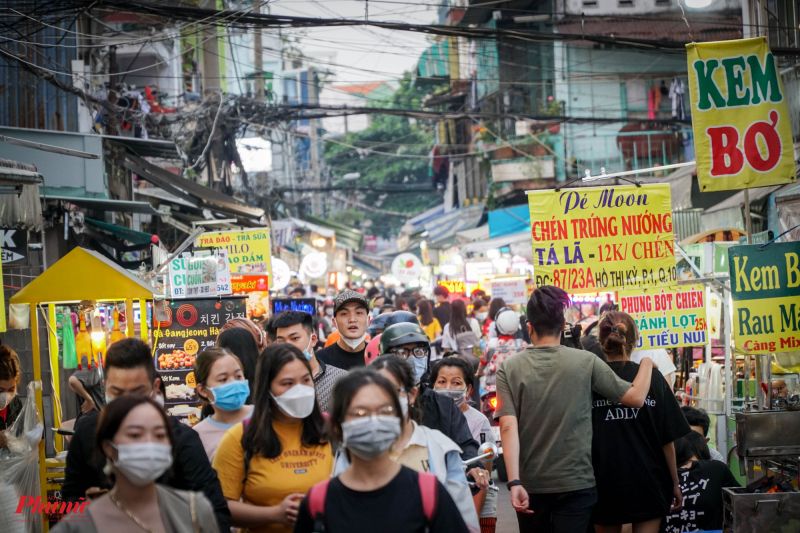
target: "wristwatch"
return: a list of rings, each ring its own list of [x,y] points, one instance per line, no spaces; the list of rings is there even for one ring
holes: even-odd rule
[[[508,490],[516,486],[520,486],[523,484],[522,483],[519,479],[515,479],[508,482],[507,485]]]

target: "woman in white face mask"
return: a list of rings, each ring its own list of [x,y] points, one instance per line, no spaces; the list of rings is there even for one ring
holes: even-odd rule
[[[105,471],[113,480],[113,487],[109,492],[85,506],[67,514],[53,531],[91,533],[106,531],[128,532],[141,531],[176,533],[217,532],[218,528],[211,505],[201,492],[179,491],[154,482],[172,466],[172,437],[169,424],[164,411],[151,399],[136,395],[125,395],[109,403],[100,414],[97,428],[96,447],[107,459]]]
[[[255,532],[290,532],[296,519],[299,505],[304,493],[316,483],[329,477],[333,461],[331,446],[324,438],[323,419],[316,400],[311,368],[302,351],[287,343],[277,343],[267,347],[258,359],[252,417],[226,431],[212,461],[231,511],[233,525]]]
[[[394,460],[401,464],[419,472],[431,472],[443,484],[454,501],[463,519],[471,532],[479,531],[479,521],[468,484],[462,460],[460,456],[461,450],[453,441],[441,432],[418,423],[418,411],[416,407],[419,391],[416,385],[412,368],[408,361],[393,355],[384,355],[375,360],[370,366],[391,382],[399,397],[403,421],[401,434],[390,456]],[[334,473],[342,472],[349,460],[344,454],[338,453]]]
[[[308,533],[319,531],[358,533],[386,533],[447,532],[462,533],[468,531],[452,499],[442,484],[431,474],[417,472],[393,460],[391,455],[403,429],[402,407],[396,392],[396,386],[389,380],[371,369],[357,369],[350,372],[336,383],[330,421],[332,437],[342,445],[341,451],[348,459],[348,464],[338,477],[321,482],[313,487],[301,504],[295,532]]]

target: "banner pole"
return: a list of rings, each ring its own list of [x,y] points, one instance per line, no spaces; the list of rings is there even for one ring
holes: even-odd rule
[[[747,237],[747,244],[752,244],[752,225],[750,207],[750,201],[749,188],[745,188],[743,192],[744,194],[744,210],[745,226],[745,230]]]

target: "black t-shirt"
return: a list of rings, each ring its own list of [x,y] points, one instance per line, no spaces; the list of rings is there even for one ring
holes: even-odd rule
[[[360,350],[355,352],[350,352],[346,351],[339,346],[337,342],[328,347],[316,352],[317,358],[326,364],[346,370],[354,368],[366,366],[364,357],[366,345]]]
[[[681,489],[683,496],[683,509],[669,515],[662,523],[661,532],[666,533],[679,533],[698,530],[720,530],[723,526],[723,505],[722,488],[727,487],[739,487],[740,485],[724,463],[712,460],[693,462],[689,468],[681,468],[678,472]]]
[[[659,371],[654,367],[649,391],[643,408],[629,408],[596,394],[593,395],[592,411],[593,419],[593,463],[598,492],[598,502],[594,511],[594,522],[603,525],[638,522],[665,516],[669,513],[672,500],[672,479],[662,447],[688,433],[690,428],[671,389]],[[624,380],[633,382],[639,368],[638,364],[628,361],[608,363],[614,372]]]
[[[433,310],[433,314],[440,324],[442,328],[450,321],[451,315],[451,306],[449,302],[444,302],[440,304],[435,306]]]
[[[437,481],[436,506],[433,519],[428,528],[423,510],[417,472],[402,466],[400,472],[385,486],[377,490],[365,492],[357,491],[348,488],[336,477],[331,480],[327,490],[323,521],[326,533],[372,533],[379,530],[383,533],[445,532],[450,533],[467,532],[467,528],[456,505],[442,484]],[[295,533],[310,533],[314,531],[314,520],[309,513],[306,497],[300,505],[298,518],[294,529]]]

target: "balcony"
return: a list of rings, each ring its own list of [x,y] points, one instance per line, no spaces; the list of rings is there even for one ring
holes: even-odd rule
[[[693,145],[691,136],[687,136],[688,130],[657,130],[623,131],[583,135],[573,131],[574,134],[567,137],[568,157],[574,158],[576,172],[582,173],[584,169],[589,169],[593,172],[599,172],[603,167],[607,173],[641,169],[677,163],[693,159]]]

